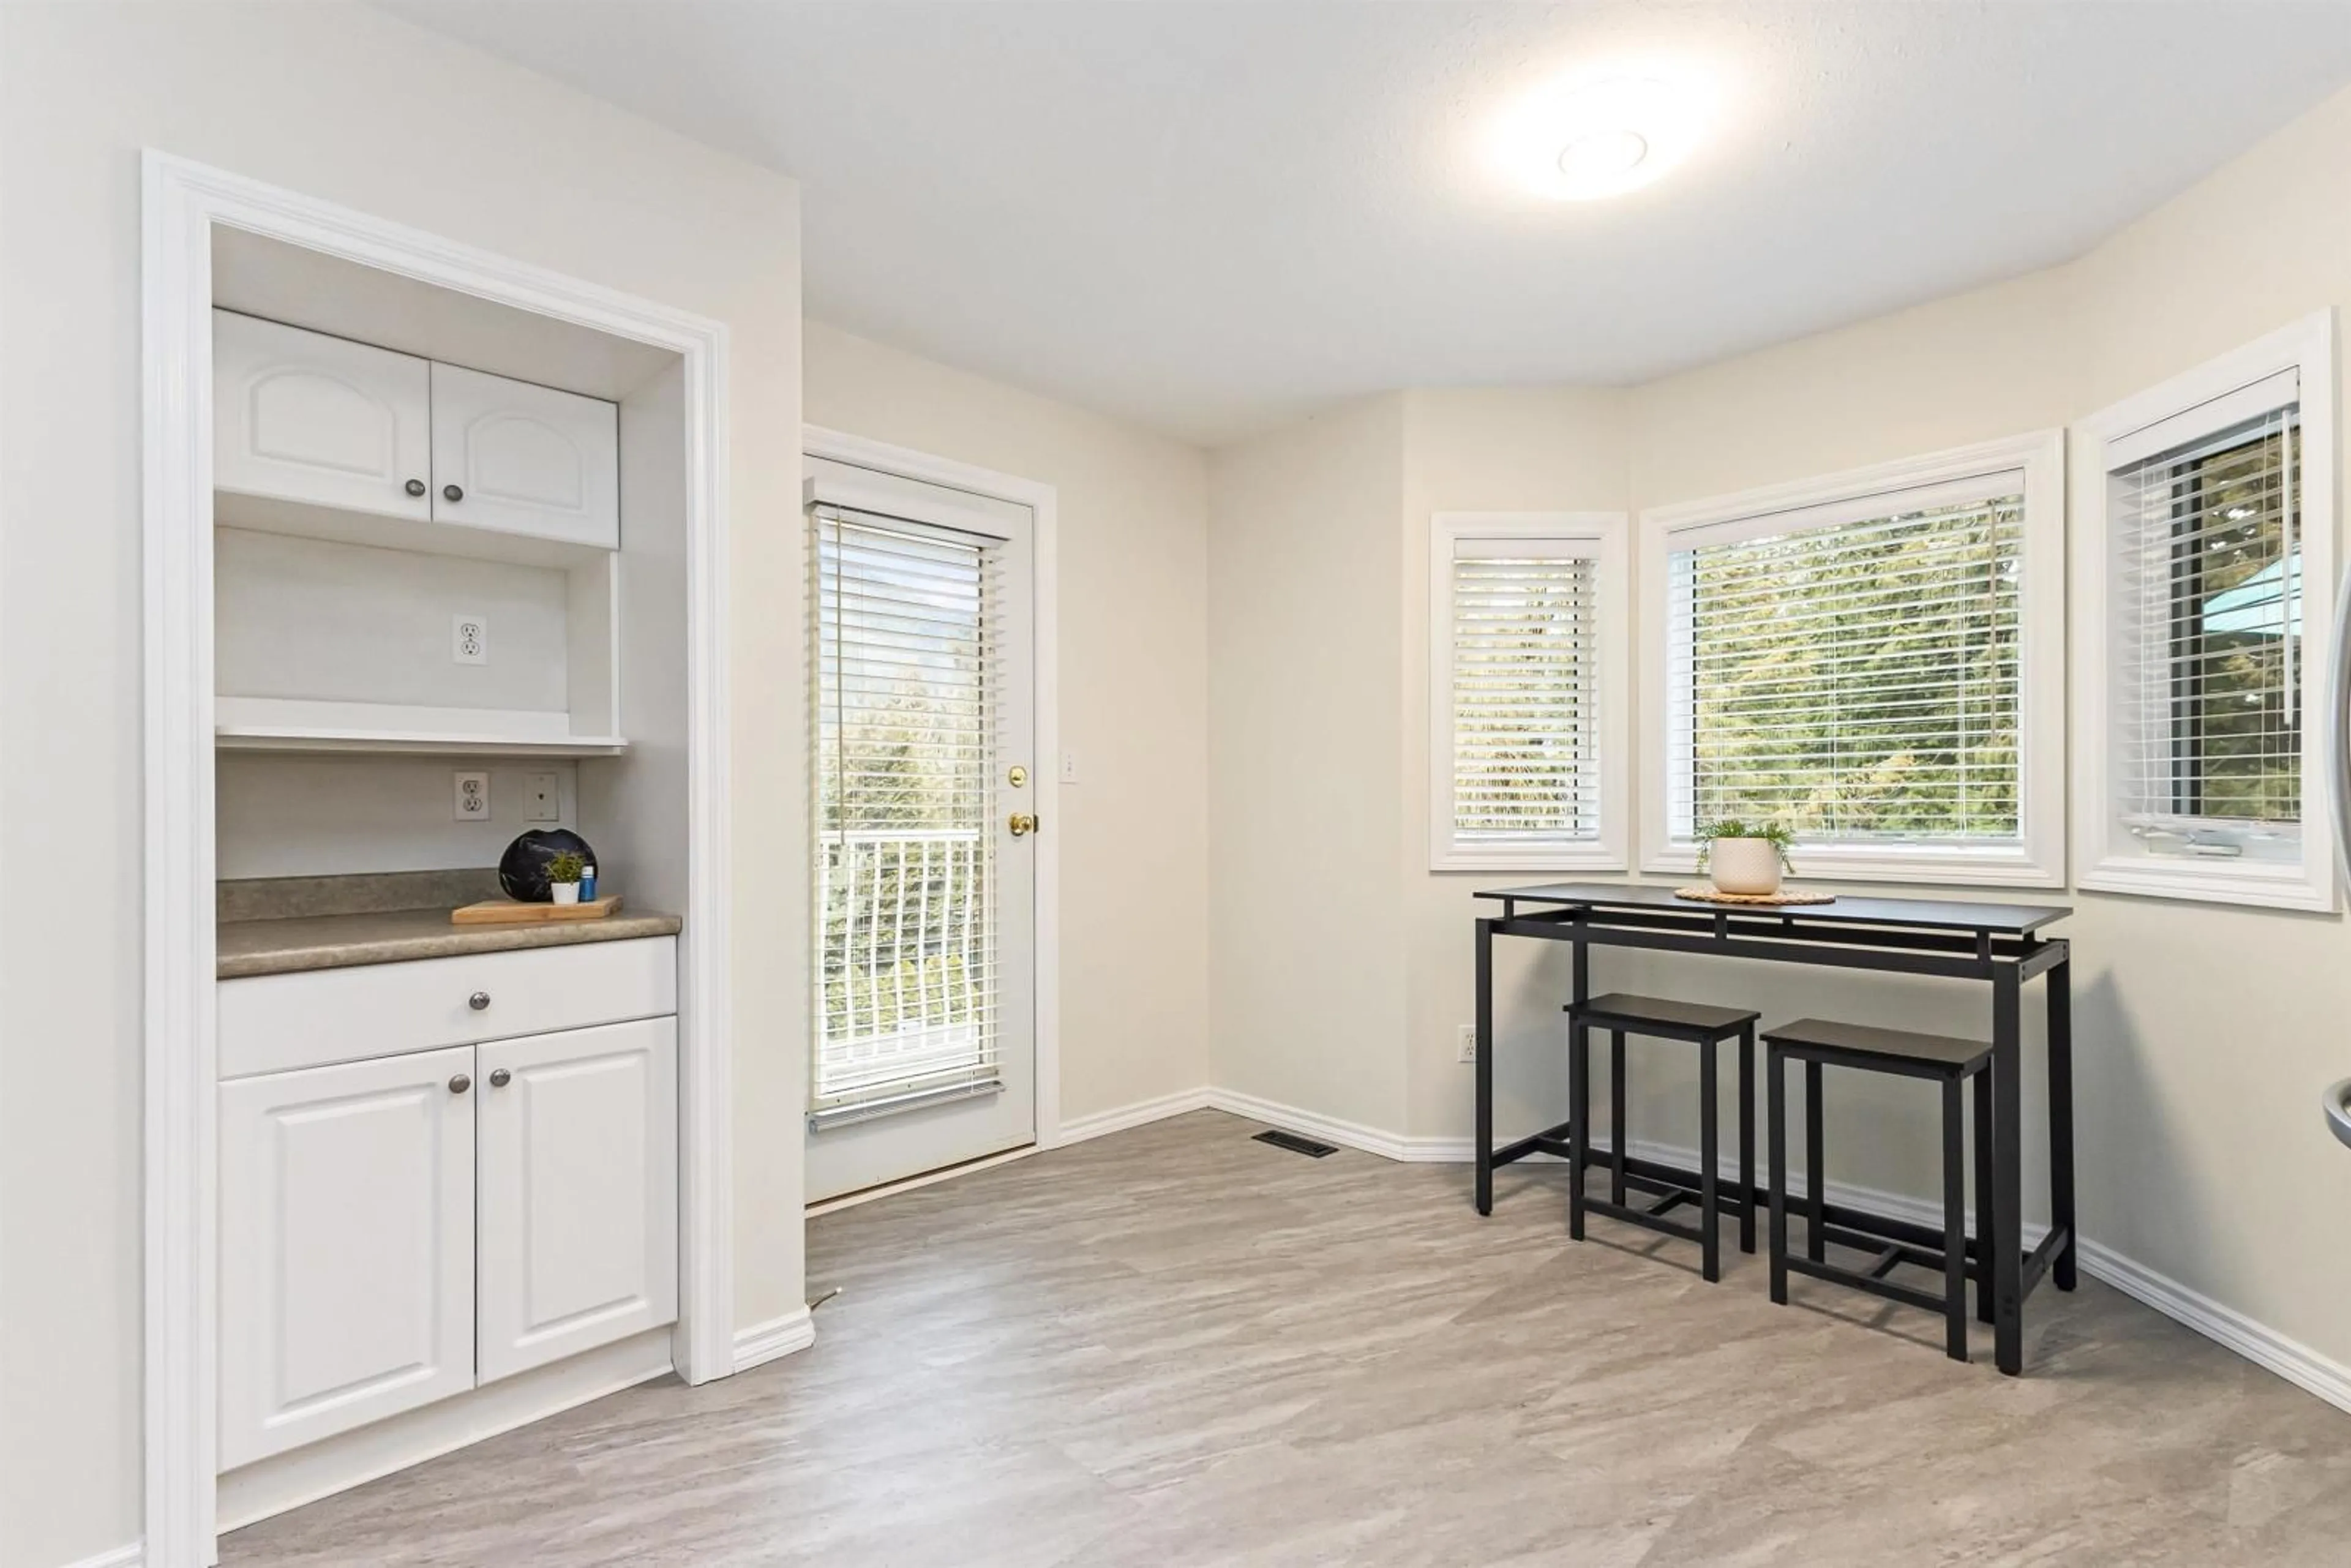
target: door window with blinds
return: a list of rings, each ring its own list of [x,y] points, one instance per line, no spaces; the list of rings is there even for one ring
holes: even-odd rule
[[[2035,580],[2061,559],[2055,517],[2055,440],[2002,445],[2013,466],[1954,454],[1846,485],[1824,481],[1800,506],[1711,503],[1712,517],[1672,519],[1656,531],[1662,632],[1663,869],[1683,869],[1701,829],[1728,820],[1782,826],[1795,836],[1800,873],[2045,883],[2058,873],[2045,839],[2032,833],[2061,814],[2032,762],[2052,753],[2046,718],[2062,710],[2045,603],[2058,590]]]
[[[1620,514],[1438,514],[1433,522],[1430,561],[1431,862],[1434,869],[1620,869],[1626,864],[1625,706],[1625,518]]]
[[[2093,421],[2100,535],[2094,566],[2103,636],[2085,641],[2100,670],[2096,812],[2089,835],[2099,854],[2084,884],[2116,879],[2122,891],[2170,891],[2268,903],[2331,900],[2332,866],[2311,866],[2310,834],[2325,831],[2314,805],[2325,643],[2313,642],[2314,622],[2325,618],[2329,567],[2305,502],[2313,497],[2311,445],[2322,438],[2304,405],[2306,371],[2297,362],[2252,376],[2258,362],[2179,387],[2169,413],[2148,402]]]
[[[996,838],[990,820],[1002,657],[995,643],[1000,591],[992,552],[983,540],[906,521],[821,506],[815,509],[815,744],[817,1012],[810,1113],[819,1127],[997,1085],[999,1074]]]

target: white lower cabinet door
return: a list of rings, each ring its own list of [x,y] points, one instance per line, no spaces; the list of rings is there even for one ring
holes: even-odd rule
[[[474,1385],[475,1050],[458,1048],[225,1082],[220,1092],[219,1465],[227,1469],[467,1390]]]
[[[484,1043],[476,1051],[483,1086],[478,1114],[478,1378],[486,1384],[676,1320],[677,1156],[674,1018],[664,1018]]]

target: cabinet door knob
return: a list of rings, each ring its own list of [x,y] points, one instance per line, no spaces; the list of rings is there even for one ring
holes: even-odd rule
[[[493,1088],[505,1088],[511,1081],[511,1071],[502,1067],[493,1071],[489,1077],[489,1082]]]
[[[472,1087],[472,1081],[467,1074],[461,1072],[453,1076],[448,1082],[448,1088],[453,1094],[463,1094]]]
[[[467,1005],[472,1010],[478,1011],[486,1010],[491,1003],[491,998],[487,991],[475,991],[469,997]]]
[[[423,497],[426,493],[428,487],[423,480],[412,478],[405,483],[404,489],[406,494],[413,497]]]
[[[454,503],[461,501],[465,496],[461,486],[453,483],[444,486],[443,495],[447,501]]]

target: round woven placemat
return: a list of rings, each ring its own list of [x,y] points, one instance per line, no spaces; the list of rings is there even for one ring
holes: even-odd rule
[[[1766,906],[1822,904],[1834,902],[1834,894],[1785,890],[1768,894],[1756,894],[1726,893],[1706,884],[1694,884],[1675,889],[1675,897],[1691,901],[1728,904]]]

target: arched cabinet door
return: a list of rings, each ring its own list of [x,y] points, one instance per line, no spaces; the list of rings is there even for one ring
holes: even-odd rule
[[[431,370],[434,519],[443,523],[521,534],[606,549],[618,549],[617,406],[611,402],[435,362]]]
[[[214,310],[214,486],[221,491],[420,519],[431,517],[431,369],[423,360],[236,313]]]

